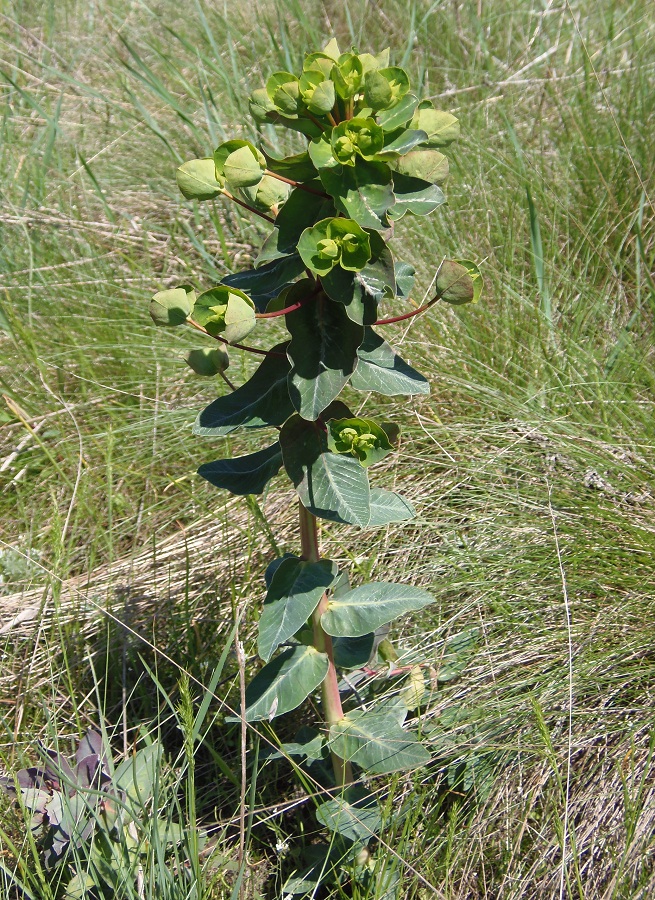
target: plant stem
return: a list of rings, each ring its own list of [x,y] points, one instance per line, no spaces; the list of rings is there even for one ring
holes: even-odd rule
[[[322,685],[323,710],[328,728],[344,717],[340,699],[336,669],[334,662],[332,640],[331,636],[325,633],[321,623],[321,617],[328,604],[328,594],[324,593],[312,617],[314,637],[314,646],[318,651],[326,654],[328,658],[328,671]],[[302,558],[310,562],[317,562],[320,558],[317,519],[299,502],[299,519],[301,536]],[[351,765],[336,754],[331,752],[332,761],[337,787],[343,787],[353,780]]]
[[[236,197],[230,192],[224,189],[219,192],[227,198],[231,200],[243,208],[259,216],[272,224],[275,224],[275,219],[262,212],[259,211],[245,202]]]
[[[318,118],[308,111],[306,111],[304,115],[320,128],[325,133],[328,129]]]
[[[306,304],[310,300],[320,292],[320,284],[317,284],[312,292],[295,303],[282,309],[264,313],[257,313],[255,316],[256,319],[262,319],[280,317],[297,310]],[[311,275],[312,279],[315,276]]]
[[[440,299],[440,295],[437,295],[425,304],[418,308],[405,314],[384,319],[378,320],[373,325],[384,325],[399,322],[413,317],[425,311]]]
[[[266,169],[265,174],[292,186],[299,188],[307,192],[323,198],[328,198],[329,195],[322,191],[311,188],[307,185]]]
[[[225,339],[217,335],[212,335],[202,326],[191,318],[187,318],[186,323],[194,328],[220,342],[234,348],[239,349],[260,355],[269,356],[284,357],[284,354],[264,350],[236,343],[231,344]]]

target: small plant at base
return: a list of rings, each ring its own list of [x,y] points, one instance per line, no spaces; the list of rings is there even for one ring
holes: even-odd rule
[[[371,881],[377,865],[365,846],[382,825],[378,803],[355,777],[359,772],[378,775],[421,767],[431,759],[426,747],[404,725],[408,711],[419,706],[404,694],[360,709],[344,709],[337,670],[357,669],[384,652],[387,660],[398,659],[383,630],[399,615],[424,608],[434,600],[424,589],[382,581],[351,588],[347,574],[319,554],[318,519],[370,529],[412,519],[414,507],[397,493],[370,486],[366,469],[393,451],[399,428],[355,415],[340,397],[345,387],[390,396],[428,394],[428,380],[399,357],[374,328],[413,317],[441,300],[456,305],[478,301],[482,284],[477,266],[466,260],[443,260],[435,273],[435,295],[424,305],[405,311],[415,274],[411,266],[395,259],[389,244],[396,222],[407,214],[425,216],[443,204],[448,162],[441,150],[459,136],[457,118],[412,94],[407,73],[389,64],[389,54],[341,53],[334,39],[322,51],[307,55],[301,75],[277,71],[249,100],[254,119],[300,132],[309,140],[306,151],[280,159],[244,140],[231,140],[218,147],[212,158],[192,160],[178,170],[178,183],[185,198],[203,201],[225,196],[274,225],[251,270],[230,275],[198,296],[190,285],[157,293],[150,304],[153,321],[162,326],[189,325],[220,342],[220,351],[191,351],[186,360],[199,375],[220,374],[231,389],[201,412],[193,429],[199,436],[222,437],[240,428],[277,429],[275,441],[253,454],[203,464],[198,472],[213,485],[237,495],[259,494],[283,470],[299,494],[300,553],[273,560],[266,573],[267,590],[258,626],[258,652],[265,664],[246,689],[246,722],[271,721],[295,709],[318,690],[321,694],[325,727],[281,748],[283,753],[308,761],[332,760],[332,795],[318,807],[317,818],[346,846],[356,878]],[[260,366],[246,383],[236,389],[228,380],[226,345],[264,355]],[[241,343],[264,320],[283,317],[290,337],[266,351]],[[284,887],[287,895],[304,892],[314,876],[309,872]],[[314,883],[335,870],[328,857],[315,868]],[[421,669],[413,667],[412,697],[416,698]],[[392,315],[380,315],[382,303],[389,305]]]
[[[117,896],[137,896],[139,882],[143,877],[143,859],[151,852],[148,837],[156,828],[159,847],[180,843],[184,833],[178,824],[158,818],[153,798],[162,763],[162,747],[155,741],[114,767],[110,750],[96,731],[90,729],[78,744],[74,765],[54,750],[42,750],[43,764],[20,770],[14,777],[0,777],[0,789],[17,799],[30,816],[29,828],[40,844],[45,870],[51,874],[52,884],[61,886],[61,896],[66,900],[113,898]]]

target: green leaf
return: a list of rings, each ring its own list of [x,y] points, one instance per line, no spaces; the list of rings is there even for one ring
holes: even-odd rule
[[[255,308],[253,301],[242,291],[226,285],[218,285],[204,292],[198,296],[193,312],[195,321],[204,327],[210,335],[223,337],[228,343],[235,343],[241,340],[256,327]]]
[[[336,38],[332,38],[328,43],[323,49],[322,53],[326,56],[330,57],[336,61],[341,56],[341,52],[338,45]]]
[[[156,742],[141,749],[133,756],[131,755],[116,768],[112,780],[117,790],[124,791],[132,802],[141,806],[146,806],[147,802],[152,799],[155,782],[159,776],[162,760],[162,746]]]
[[[229,357],[227,353],[220,348],[202,348],[188,351],[184,357],[185,361],[196,374],[206,377],[211,377],[223,372],[229,367]]]
[[[432,148],[447,146],[459,137],[460,131],[460,124],[456,117],[447,112],[435,109],[431,101],[423,101],[419,105],[412,118],[411,127],[423,130],[429,135],[425,145]]]
[[[355,417],[351,418],[331,419],[326,422],[328,449],[333,452],[352,456],[359,460],[360,464],[365,468],[381,460],[392,451],[393,447],[386,432],[373,420]]]
[[[201,201],[210,200],[220,195],[224,183],[217,179],[214,158],[203,158],[188,161],[177,169],[176,176],[178,187],[186,199],[193,199]]]
[[[322,292],[286,317],[287,325],[292,337],[287,353],[293,365],[289,377],[289,392],[294,406],[303,418],[314,421],[339,393],[348,381],[354,370],[357,359],[357,350],[363,338],[363,328],[349,319],[342,305],[332,301]]]
[[[332,219],[324,219],[312,227],[305,229],[298,242],[298,251],[305,265],[317,274],[324,276],[339,263],[340,249],[336,243],[328,239],[328,226]]]
[[[311,113],[317,116],[323,116],[331,111],[336,101],[335,84],[330,80],[326,80],[322,72],[310,71],[304,73],[300,80],[300,93],[304,104]]]
[[[357,352],[358,358],[357,368],[351,379],[352,388],[362,391],[375,391],[387,396],[426,394],[430,392],[430,386],[427,380],[394,352],[390,345],[370,328],[365,328],[365,338]]]
[[[406,72],[398,67],[387,67],[366,72],[364,83],[364,98],[366,105],[377,111],[386,109],[398,103],[409,91],[409,79]]]
[[[344,305],[348,318],[360,325],[371,325],[377,320],[377,304],[375,296],[368,292],[362,282],[361,276],[364,270],[356,273],[347,271],[337,266],[321,277],[321,285],[329,298]]]
[[[318,174],[314,165],[307,151],[282,158],[275,157],[269,154],[264,151],[264,155],[267,165],[268,170],[274,173],[299,182],[310,182],[317,178]],[[307,192],[301,190],[301,193],[307,197]]]
[[[311,138],[318,138],[323,132],[321,126],[309,119],[296,117],[298,116],[289,117],[282,115],[270,99],[265,89],[254,90],[249,100],[249,106],[251,114],[256,121],[279,125],[300,132]]]
[[[414,281],[415,271],[414,267],[407,263],[403,262],[396,262],[394,266],[396,281],[396,292],[399,297],[408,298],[413,287]]]
[[[440,185],[444,183],[447,178],[449,169],[448,160],[445,155],[435,150],[424,149],[412,151],[392,164],[394,169],[402,174],[423,180],[430,183]]]
[[[441,299],[453,305],[462,305],[468,303],[477,303],[480,297],[483,285],[482,277],[476,264],[468,260],[445,260],[441,265],[437,274],[436,289]]]
[[[280,426],[294,411],[288,391],[288,377],[291,367],[285,355],[288,344],[284,342],[275,346],[246,383],[235,390],[216,399],[200,413],[193,427],[194,434],[205,436],[225,436],[240,427]]]
[[[360,53],[359,58],[365,73],[372,70],[386,67],[389,65],[390,49],[388,47],[378,55],[374,56],[368,53]]]
[[[332,70],[339,56],[338,52],[336,57],[327,53],[325,52],[316,52],[306,55],[303,65],[303,73],[313,73],[322,75],[325,78],[329,78]]]
[[[335,84],[336,90],[339,96],[343,99],[348,99],[352,97],[360,90],[363,79],[363,67],[361,61],[356,53],[346,53],[341,55],[338,61],[338,65],[332,68],[330,75]]]
[[[282,466],[282,458],[279,442],[270,447],[246,456],[214,461],[200,466],[198,470],[198,474],[215,486],[227,490],[236,495],[261,494],[269,480],[277,474]]]
[[[277,112],[275,105],[271,100],[265,88],[261,88],[253,91],[249,98],[249,107],[251,114],[256,121],[261,122],[267,121],[269,114]]]
[[[235,195],[253,208],[275,216],[279,207],[285,202],[290,192],[290,186],[276,178],[266,174],[252,186],[243,186],[234,190]]]
[[[325,134],[321,134],[318,138],[310,142],[308,152],[315,168],[319,171],[325,168],[335,168],[339,166],[339,162],[334,155],[332,149],[332,145],[329,138]]]
[[[411,520],[416,517],[416,512],[412,504],[397,493],[381,489],[371,489],[370,500],[370,518],[368,524],[369,528],[385,526],[389,524]]]
[[[339,834],[347,840],[368,842],[372,837],[378,833],[382,825],[381,813],[376,797],[361,785],[353,785],[346,788],[343,793],[333,799],[323,803],[316,809],[316,816],[319,822],[330,830]]]
[[[330,749],[343,759],[352,762],[371,774],[383,774],[422,767],[430,761],[430,754],[414,735],[406,732],[398,722],[397,718],[387,712],[378,712],[374,711],[351,711],[330,728]]]
[[[328,657],[311,646],[298,645],[288,649],[267,664],[255,677],[246,690],[246,721],[251,722],[275,718],[298,707],[323,681],[328,671]]]
[[[274,574],[282,563],[289,559],[299,560],[302,558],[290,553],[286,553],[274,559],[268,564],[264,574],[267,590],[270,588]]]
[[[379,152],[377,158],[387,161],[395,160],[409,153],[415,147],[423,143],[427,138],[427,134],[419,130],[409,129],[402,132],[393,140],[388,143],[385,142],[384,148]]]
[[[395,221],[400,218],[408,212],[417,215],[428,215],[445,202],[445,195],[439,187],[422,180],[395,171],[393,179],[393,187],[395,198],[395,204],[389,211],[389,217]]]
[[[368,633],[368,634],[353,638],[349,637],[339,637],[334,639],[333,644],[334,660],[335,664],[338,668],[349,669],[359,668],[366,665],[370,658],[373,651],[375,640],[375,633]]]
[[[357,588],[337,598],[331,598],[321,620],[324,629],[329,635],[354,637],[366,634],[392,621],[402,614],[420,609],[434,602],[434,598],[424,590],[412,586],[387,582],[373,582]]]
[[[300,109],[300,94],[299,79],[291,73],[282,71],[272,74],[267,81],[266,86],[266,90],[269,97],[277,109],[281,111],[285,116],[292,117],[296,116]]]
[[[231,152],[223,163],[223,173],[229,188],[236,189],[258,185],[264,176],[265,163],[262,164],[263,157],[259,151],[254,152],[252,147],[248,145]]]
[[[261,177],[266,166],[266,160],[262,153],[249,141],[240,139],[234,139],[223,143],[215,150],[213,156],[217,177],[222,178],[226,177],[225,166],[228,159],[236,152],[244,150],[248,152],[237,158],[242,158],[248,168],[252,165],[252,172],[256,167],[259,172]],[[235,167],[233,159],[231,166]]]
[[[339,572],[336,565],[328,560],[309,562],[294,558],[290,558],[283,561],[274,573],[264,604],[258,627],[258,651],[261,658],[267,662],[279,645],[291,638],[306,622],[314,611],[326,590],[332,585]]]
[[[283,288],[304,272],[304,264],[298,253],[275,258],[270,262],[251,269],[225,276],[220,283],[236,288],[248,294],[258,312],[264,312],[270,300],[277,296]]]
[[[184,324],[193,311],[196,300],[195,290],[187,284],[177,288],[158,292],[153,297],[150,303],[149,311],[152,319],[157,326],[172,327]]]
[[[279,750],[275,750],[271,747],[260,750],[260,758],[269,759],[286,759],[290,757],[298,757],[313,761],[323,759],[324,736],[313,729],[303,726],[299,731],[294,741],[281,744]]]
[[[390,169],[385,163],[369,162],[358,158],[354,166],[343,166],[332,169],[327,167],[320,171],[321,180],[327,192],[333,197],[336,208],[350,218],[355,220],[363,228],[368,228],[380,231],[389,227],[385,215],[395,201]]]
[[[419,102],[418,98],[415,94],[408,93],[399,101],[391,107],[378,113],[377,119],[379,124],[385,132],[391,132],[406,125],[412,118]]]
[[[304,506],[316,517],[366,527],[370,518],[370,490],[366,472],[355,459],[332,453],[327,450],[325,433],[318,424],[308,422],[295,414],[282,427],[280,438],[285,468],[295,487]],[[333,404],[339,412],[343,404]]]

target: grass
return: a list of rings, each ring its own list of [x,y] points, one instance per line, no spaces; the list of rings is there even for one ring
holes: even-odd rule
[[[165,741],[178,816],[207,830],[211,852],[202,857],[205,897],[230,897],[238,868],[240,784],[239,740],[212,694],[238,705],[237,660],[228,650],[225,672],[210,683],[242,603],[261,596],[261,570],[274,551],[297,546],[288,495],[272,491],[259,508],[229,501],[193,475],[215,451],[190,435],[190,422],[215,391],[186,372],[180,355],[195,339],[150,328],[146,301],[155,290],[189,280],[202,286],[249,261],[263,228],[224,204],[191,206],[177,194],[172,173],[181,160],[206,153],[228,136],[255,136],[244,101],[269,70],[297,67],[303,53],[334,35],[363,49],[387,46],[436,102],[461,117],[464,138],[452,153],[447,207],[426,221],[403,222],[394,244],[427,284],[443,253],[482,261],[485,299],[476,310],[434,309],[428,317],[388,329],[406,357],[431,378],[433,394],[392,411],[404,427],[402,464],[377,476],[416,500],[421,517],[410,527],[361,536],[326,527],[324,551],[366,575],[402,574],[434,591],[439,601],[429,619],[404,621],[396,632],[401,647],[418,647],[439,667],[453,635],[477,627],[477,644],[459,675],[432,692],[422,725],[436,756],[431,769],[377,787],[406,817],[383,835],[389,869],[402,873],[402,897],[646,899],[655,893],[653,754],[655,662],[650,644],[655,615],[653,566],[654,210],[655,22],[643,2],[400,2],[212,4],[35,2],[8,3],[0,23],[2,241],[0,245],[0,560],[2,765],[12,771],[34,757],[35,740],[69,742],[102,716],[119,750],[147,731]],[[270,896],[295,865],[297,848],[312,841],[311,804],[294,796],[287,769],[268,763],[249,794],[247,897]],[[0,860],[37,878],[25,829],[4,803]],[[189,693],[209,718],[189,754]],[[252,654],[255,608],[244,614],[239,634]],[[238,382],[252,365],[233,353],[230,375]]]

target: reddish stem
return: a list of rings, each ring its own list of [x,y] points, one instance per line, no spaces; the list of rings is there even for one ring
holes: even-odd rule
[[[307,192],[323,198],[328,198],[328,195],[321,191],[311,188],[305,184],[286,177],[266,169],[265,174],[290,185],[301,189]]]
[[[324,133],[328,130],[324,124],[322,124],[318,118],[308,111],[306,111],[304,115],[320,128]]]
[[[413,317],[423,312],[429,308],[440,299],[440,296],[436,296],[429,301],[429,302],[418,308],[405,314],[384,319],[378,320],[373,325],[383,325],[396,323]]]
[[[254,316],[258,319],[273,318],[283,316],[296,310],[302,307],[318,293],[320,289],[320,286],[316,286],[318,287],[310,294],[299,301],[283,309],[264,313],[259,313]]]
[[[274,318],[282,316],[292,312],[300,308],[305,304],[306,300],[303,300],[281,310],[264,313],[259,313],[254,316],[258,319]]]
[[[203,333],[222,343],[234,348],[239,349],[259,355],[279,357],[280,358],[286,358],[285,354],[278,353],[248,346],[237,343],[230,344],[226,339],[216,335],[212,335],[202,326],[191,318],[187,318],[186,323]]]
[[[223,188],[221,192],[225,197],[231,200],[243,208],[254,213],[272,224],[275,224],[275,219],[262,212],[259,211],[245,202],[239,199]]]
[[[322,685],[323,710],[328,728],[343,718],[343,714],[334,659],[332,639],[324,630],[321,623],[321,618],[328,605],[328,596],[325,592],[312,616],[314,635],[314,646],[317,651],[325,653],[328,659],[328,670]],[[302,558],[310,562],[317,562],[320,558],[317,520],[300,502],[299,507],[299,519],[301,536]],[[331,751],[331,757],[337,785],[343,787],[353,781],[351,764]]]

